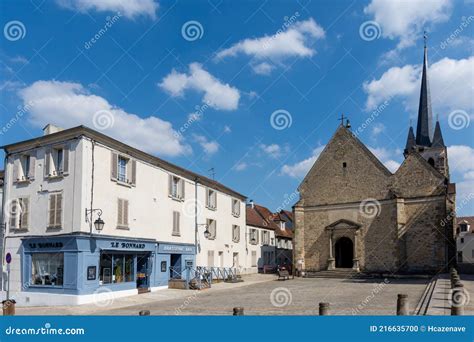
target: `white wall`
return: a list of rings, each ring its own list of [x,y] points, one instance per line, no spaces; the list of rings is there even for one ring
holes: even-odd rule
[[[264,252],[273,252],[273,261],[268,265],[275,266],[275,253],[276,249],[275,244],[276,244],[275,231],[268,229],[264,229],[259,227],[247,225],[247,233],[248,235],[247,240],[250,241],[250,229],[256,229],[259,237],[258,239],[258,243],[254,244],[248,243],[248,250],[247,263],[250,267],[250,272],[254,273],[258,272],[258,268],[263,268],[264,264],[263,256]],[[270,241],[268,245],[263,245],[262,235],[262,231],[266,231],[270,233]],[[252,252],[256,252],[257,260],[257,265],[256,267],[252,265]]]
[[[474,257],[473,253],[474,249],[474,233],[466,232],[464,233],[460,233],[458,237],[456,239],[457,248],[457,252],[462,252],[462,262],[465,263],[474,263]],[[457,262],[460,262],[459,258]],[[461,242],[462,240],[463,238],[463,242]]]

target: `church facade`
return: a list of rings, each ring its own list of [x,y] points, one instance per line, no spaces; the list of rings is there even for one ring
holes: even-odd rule
[[[427,69],[427,54],[425,45],[422,80],[416,134],[411,126],[409,130],[403,163],[395,173],[390,172],[351,131],[349,125],[341,124],[299,187],[300,199],[294,206],[295,232],[295,267],[303,272],[342,269],[371,273],[434,273],[447,268],[455,261],[455,246],[453,220],[455,213],[455,184],[450,183],[447,149],[444,143],[439,122],[433,123]]]

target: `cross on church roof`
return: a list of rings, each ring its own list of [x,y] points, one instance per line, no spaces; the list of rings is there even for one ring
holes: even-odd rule
[[[341,126],[345,125],[344,124],[344,120],[348,118],[346,117],[345,117],[343,113],[342,113],[340,118],[338,120],[342,121],[341,122]]]

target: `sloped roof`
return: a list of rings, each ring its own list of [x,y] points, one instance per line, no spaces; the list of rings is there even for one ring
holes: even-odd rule
[[[471,226],[471,230],[474,226],[474,216],[467,216],[463,217],[457,217],[456,220],[456,224],[457,226],[461,224],[462,223],[466,223]]]

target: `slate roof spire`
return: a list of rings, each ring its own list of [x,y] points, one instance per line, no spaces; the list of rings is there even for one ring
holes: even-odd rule
[[[441,130],[440,125],[438,120],[437,120],[434,132],[433,139],[431,147],[445,147],[445,146]]]
[[[427,52],[427,48],[426,44],[427,36],[425,31],[424,38],[424,55],[422,75],[418,116],[416,136],[416,144],[420,146],[430,146],[433,136],[432,111],[431,104],[430,91],[428,81],[427,68],[428,70]]]
[[[413,129],[414,128],[410,125],[406,144],[405,149],[405,153],[408,153],[414,147],[416,143],[415,141],[415,137]]]

